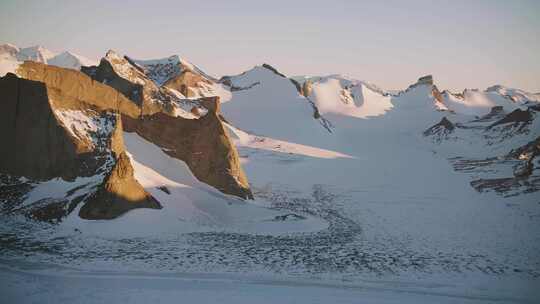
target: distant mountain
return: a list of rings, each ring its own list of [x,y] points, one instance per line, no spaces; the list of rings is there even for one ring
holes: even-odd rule
[[[0,76],[4,75],[8,72],[13,72],[16,68],[19,65],[23,62],[28,60],[71,69],[79,70],[82,66],[95,65],[97,61],[89,59],[77,54],[67,51],[62,52],[57,54],[41,46],[35,46],[24,48],[18,48],[17,46],[10,44],[0,45]]]

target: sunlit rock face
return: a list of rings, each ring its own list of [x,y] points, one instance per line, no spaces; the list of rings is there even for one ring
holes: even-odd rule
[[[96,69],[88,70],[88,74],[96,80],[114,88],[131,101],[139,110],[138,115],[132,111],[125,114],[121,111],[127,132],[135,132],[149,141],[158,145],[168,154],[185,162],[197,178],[225,193],[244,198],[253,198],[248,181],[241,167],[236,148],[232,143],[221,119],[220,100],[217,96],[189,99],[185,97],[200,96],[196,86],[213,83],[207,77],[196,69],[173,59],[164,61],[139,61],[121,56],[110,50]],[[179,68],[173,69],[175,63]]]
[[[113,88],[94,82],[81,72],[26,61],[17,71],[24,79],[11,73],[0,79],[0,95],[3,101],[0,119],[3,143],[0,149],[0,170],[3,181],[10,180],[8,184],[2,182],[2,196],[11,203],[3,206],[6,212],[17,210],[28,216],[45,221],[58,221],[74,210],[80,204],[84,204],[84,217],[88,219],[115,218],[134,208],[160,208],[159,204],[133,179],[131,165],[124,151],[121,118],[118,112],[121,108],[127,113],[133,113],[132,102],[122,97]],[[67,188],[63,198],[53,198],[44,193],[42,198],[28,206],[25,197],[26,193],[42,183],[50,183],[52,179]],[[91,203],[100,195],[100,212],[95,212],[97,206]],[[116,196],[121,199],[104,199]]]

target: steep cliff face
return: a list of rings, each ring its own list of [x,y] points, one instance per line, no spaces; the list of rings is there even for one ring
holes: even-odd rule
[[[141,112],[140,107],[133,101],[127,98],[122,94],[108,86],[95,81],[86,75],[77,71],[47,65],[35,62],[25,61],[17,70],[17,74],[26,79],[41,82],[46,85],[48,94],[50,101],[55,107],[75,109],[91,105],[101,110],[114,110],[131,117],[138,117]]]
[[[4,173],[18,175],[41,180],[49,179],[53,177],[61,177],[68,180],[72,180],[77,176],[88,176],[103,164],[104,159],[97,151],[93,150],[89,143],[75,138],[57,118],[54,112],[49,91],[44,83],[20,78],[13,74],[9,74],[0,79],[0,95],[3,101],[0,113],[0,132],[3,142],[0,148],[0,167]]]
[[[116,162],[97,191],[90,196],[86,201],[85,205],[80,209],[79,216],[84,219],[113,219],[132,209],[139,208],[161,209],[161,204],[145,191],[141,185],[135,180],[133,169],[131,165],[130,160],[126,153],[122,152],[116,160]]]
[[[137,104],[141,109],[142,115],[155,113],[161,111],[172,111],[172,106],[170,103],[170,98],[165,98],[160,90],[151,80],[147,79],[142,70],[135,65],[131,64],[128,60],[120,56],[113,51],[109,51],[101,60],[99,65],[95,71],[93,78],[98,81],[114,88],[120,92],[125,96]]]
[[[161,81],[167,82],[161,78],[165,77],[153,69],[149,71],[146,67],[135,62],[138,62],[126,56],[123,57],[111,50],[101,60],[99,66],[95,67],[83,68],[82,71],[97,81],[108,85],[114,88],[127,98],[133,101],[140,109],[140,115],[150,115],[159,112],[163,112],[173,116],[181,116],[192,119],[199,117],[192,114],[192,109],[201,107],[197,100],[189,99],[178,90],[184,91],[184,93],[192,92],[193,89],[188,86],[195,83],[195,74],[189,77],[183,73],[177,76],[173,73],[170,77],[172,82],[168,85],[163,85],[149,76],[151,76]]]
[[[84,203],[84,219],[99,219],[114,218],[134,208],[159,208],[160,206],[133,178],[131,165],[124,151],[121,119],[115,108],[125,102],[132,104],[130,100],[123,100],[113,89],[95,82],[78,72],[34,63],[26,63],[19,70],[20,74],[30,76],[33,80],[20,78],[11,73],[0,79],[0,95],[3,101],[0,113],[0,134],[4,141],[0,147],[0,200],[3,212],[20,212],[34,218],[49,221],[59,220],[74,210],[79,203]],[[38,77],[46,82],[34,80]],[[112,201],[111,197],[121,197]]]
[[[135,132],[144,138],[160,146],[164,152],[173,157],[183,160],[188,165],[195,176],[200,180],[212,186],[225,193],[234,195],[244,198],[253,198],[247,179],[240,165],[237,151],[219,117],[219,97],[210,97],[199,100],[209,110],[207,114],[201,118],[192,120],[179,117],[173,117],[164,113],[157,113],[150,115],[146,115],[138,119],[124,118],[125,130],[129,132]]]
[[[202,83],[210,84],[210,80],[202,75],[184,67],[176,72],[168,74],[158,68],[162,63],[136,61],[127,57],[123,58],[109,51],[95,71],[87,71],[95,80],[109,85],[118,90],[134,104],[141,108],[141,115],[124,115],[123,118],[127,132],[136,132],[147,140],[162,147],[166,153],[185,162],[199,180],[208,184],[225,193],[245,198],[253,198],[248,183],[239,161],[237,150],[230,139],[220,117],[219,96],[195,99],[185,99],[185,97],[196,93],[195,88]],[[169,60],[160,67],[168,71],[176,71]],[[158,83],[164,84],[158,87]]]

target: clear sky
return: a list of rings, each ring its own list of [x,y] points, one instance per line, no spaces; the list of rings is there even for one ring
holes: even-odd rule
[[[386,89],[404,88],[424,74],[433,74],[439,87],[443,89],[461,90],[466,87],[483,89],[494,84],[502,84],[540,93],[540,1],[511,0],[385,1],[296,0],[238,1],[182,0],[178,1],[16,1],[0,0],[0,43],[9,42],[22,47],[40,44],[54,51],[70,50],[90,58],[99,58],[110,48],[136,58],[166,57],[171,54],[179,54],[214,75],[236,74],[266,61],[287,75],[321,75],[337,73],[372,82]]]

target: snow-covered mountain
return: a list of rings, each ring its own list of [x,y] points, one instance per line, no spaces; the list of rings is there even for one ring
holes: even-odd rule
[[[537,230],[540,224],[540,164],[538,140],[540,131],[538,95],[497,85],[482,91],[468,89],[458,95],[438,88],[434,76],[423,76],[401,91],[387,91],[373,84],[339,75],[290,78],[266,63],[236,75],[215,79],[178,55],[144,61],[109,51],[96,66],[82,68],[84,73],[41,65],[46,74],[39,74],[36,67],[27,66],[18,72],[18,81],[31,80],[43,83],[49,95],[40,97],[44,108],[54,109],[50,118],[24,106],[24,110],[60,131],[36,130],[25,116],[12,125],[5,119],[5,129],[17,127],[41,134],[44,158],[59,161],[51,155],[64,155],[48,146],[46,138],[67,134],[78,143],[102,142],[106,152],[123,146],[126,156],[117,160],[118,170],[109,169],[94,175],[65,179],[57,172],[45,178],[24,179],[4,170],[0,184],[0,241],[5,244],[2,258],[24,263],[30,258],[40,265],[55,263],[91,269],[124,270],[157,273],[225,273],[239,276],[249,274],[306,280],[319,279],[351,282],[352,287],[367,281],[379,288],[410,292],[438,294],[436,300],[513,299],[526,284],[537,283],[540,276],[540,243]],[[86,200],[67,204],[58,223],[53,226],[24,219],[30,210],[57,202],[72,201],[80,194],[92,195],[103,189],[123,190],[123,183],[106,182],[116,175],[125,175],[141,196],[159,203],[121,209],[113,219],[92,221],[85,219]],[[10,138],[12,162],[25,165],[35,160],[15,135]],[[17,58],[21,50],[6,44],[0,48],[3,58]],[[99,121],[113,112],[117,116],[115,133]],[[15,86],[1,85],[0,91],[17,105]],[[106,215],[118,206],[114,203],[87,206]],[[43,50],[34,49],[35,60],[49,56]],[[70,105],[69,109],[54,110],[60,104]],[[482,284],[503,287],[493,291]],[[21,110],[10,106],[11,114]],[[67,146],[61,141],[55,148]]]
[[[17,46],[10,44],[0,45],[0,76],[4,75],[8,72],[13,72],[19,64],[27,60],[43,63],[56,66],[78,70],[83,66],[95,65],[96,61],[68,51],[66,51],[59,53],[55,53],[41,46],[35,46],[24,48],[18,48]]]
[[[337,113],[362,118],[381,115],[393,107],[391,106],[389,94],[376,86],[363,81],[356,80],[342,75],[332,75],[323,77],[294,77],[303,88],[303,95],[312,100],[319,109],[322,114],[327,113]]]

